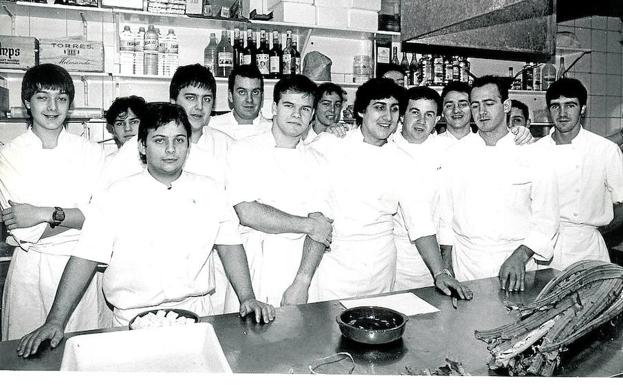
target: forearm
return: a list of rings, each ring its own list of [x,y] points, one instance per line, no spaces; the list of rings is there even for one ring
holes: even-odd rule
[[[246,254],[242,245],[215,245],[224,268],[227,278],[231,283],[238,298],[240,303],[242,303],[249,299],[255,299],[255,295],[252,288],[248,264]]]
[[[603,235],[607,235],[612,232],[619,229],[623,224],[623,204],[615,204],[613,207],[614,216],[612,221],[607,225],[600,227],[599,230]]]
[[[424,262],[431,273],[433,277],[443,270],[445,267],[443,263],[438,244],[435,235],[431,235],[418,238],[414,241],[416,247]]]
[[[326,248],[324,244],[315,241],[308,236],[306,236],[304,241],[301,262],[294,281],[305,285],[308,287],[318,266],[321,261]]]
[[[97,267],[97,262],[91,261],[76,257],[71,257],[66,265],[60,280],[53,304],[46,320],[47,323],[56,323],[64,328],[75,308],[81,299],[86,289],[93,278]]]
[[[443,266],[451,271],[453,271],[452,258],[452,245],[440,245],[441,256],[442,260]]]
[[[234,206],[234,208],[240,220],[241,224],[259,231],[272,234],[287,233],[295,233],[306,234],[310,231],[309,220],[307,217],[302,217],[289,214],[271,206],[260,203],[255,202],[242,202]]]

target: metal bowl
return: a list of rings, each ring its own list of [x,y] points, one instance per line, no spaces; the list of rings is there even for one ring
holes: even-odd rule
[[[135,330],[134,324],[137,318],[142,317],[150,313],[156,314],[159,311],[165,311],[165,316],[170,312],[174,312],[180,317],[184,317],[189,319],[193,319],[194,323],[199,323],[199,316],[195,313],[187,310],[174,308],[165,308],[161,309],[154,309],[137,314],[136,316],[132,318],[129,324],[129,330]]]
[[[357,342],[367,344],[383,344],[395,341],[402,337],[408,318],[406,315],[388,308],[373,306],[364,306],[360,307],[355,307],[344,311],[335,318],[343,336]]]

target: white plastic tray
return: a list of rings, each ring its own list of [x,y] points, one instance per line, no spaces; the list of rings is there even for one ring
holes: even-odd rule
[[[61,370],[76,371],[151,372],[194,372],[231,373],[231,369],[227,361],[211,324],[207,323],[198,323],[192,325],[163,327],[157,328],[82,335],[72,337],[67,340],[61,365]]]

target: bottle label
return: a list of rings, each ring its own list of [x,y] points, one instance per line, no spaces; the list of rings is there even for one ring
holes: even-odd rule
[[[158,49],[158,40],[157,36],[153,37],[149,36],[151,37],[146,36],[145,40],[144,49],[145,50],[157,51]]]
[[[280,60],[279,56],[274,56],[270,57],[270,73],[280,73]]]
[[[218,55],[218,66],[221,67],[233,67],[233,53],[231,52],[219,52]]]
[[[267,54],[257,54],[256,56],[256,60],[257,66],[261,74],[269,74],[269,69],[268,65],[269,61],[269,55]]]
[[[378,63],[382,63],[389,64],[390,62],[390,49],[387,47],[377,47],[377,61]]]
[[[248,65],[252,64],[252,59],[251,55],[242,55],[242,64],[244,65]]]
[[[294,61],[294,73],[297,74],[301,74],[301,60],[298,56]]]

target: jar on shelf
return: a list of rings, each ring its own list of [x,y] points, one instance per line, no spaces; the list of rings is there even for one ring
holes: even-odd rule
[[[356,55],[353,60],[353,83],[363,83],[370,79],[372,72],[371,56],[366,55]]]

